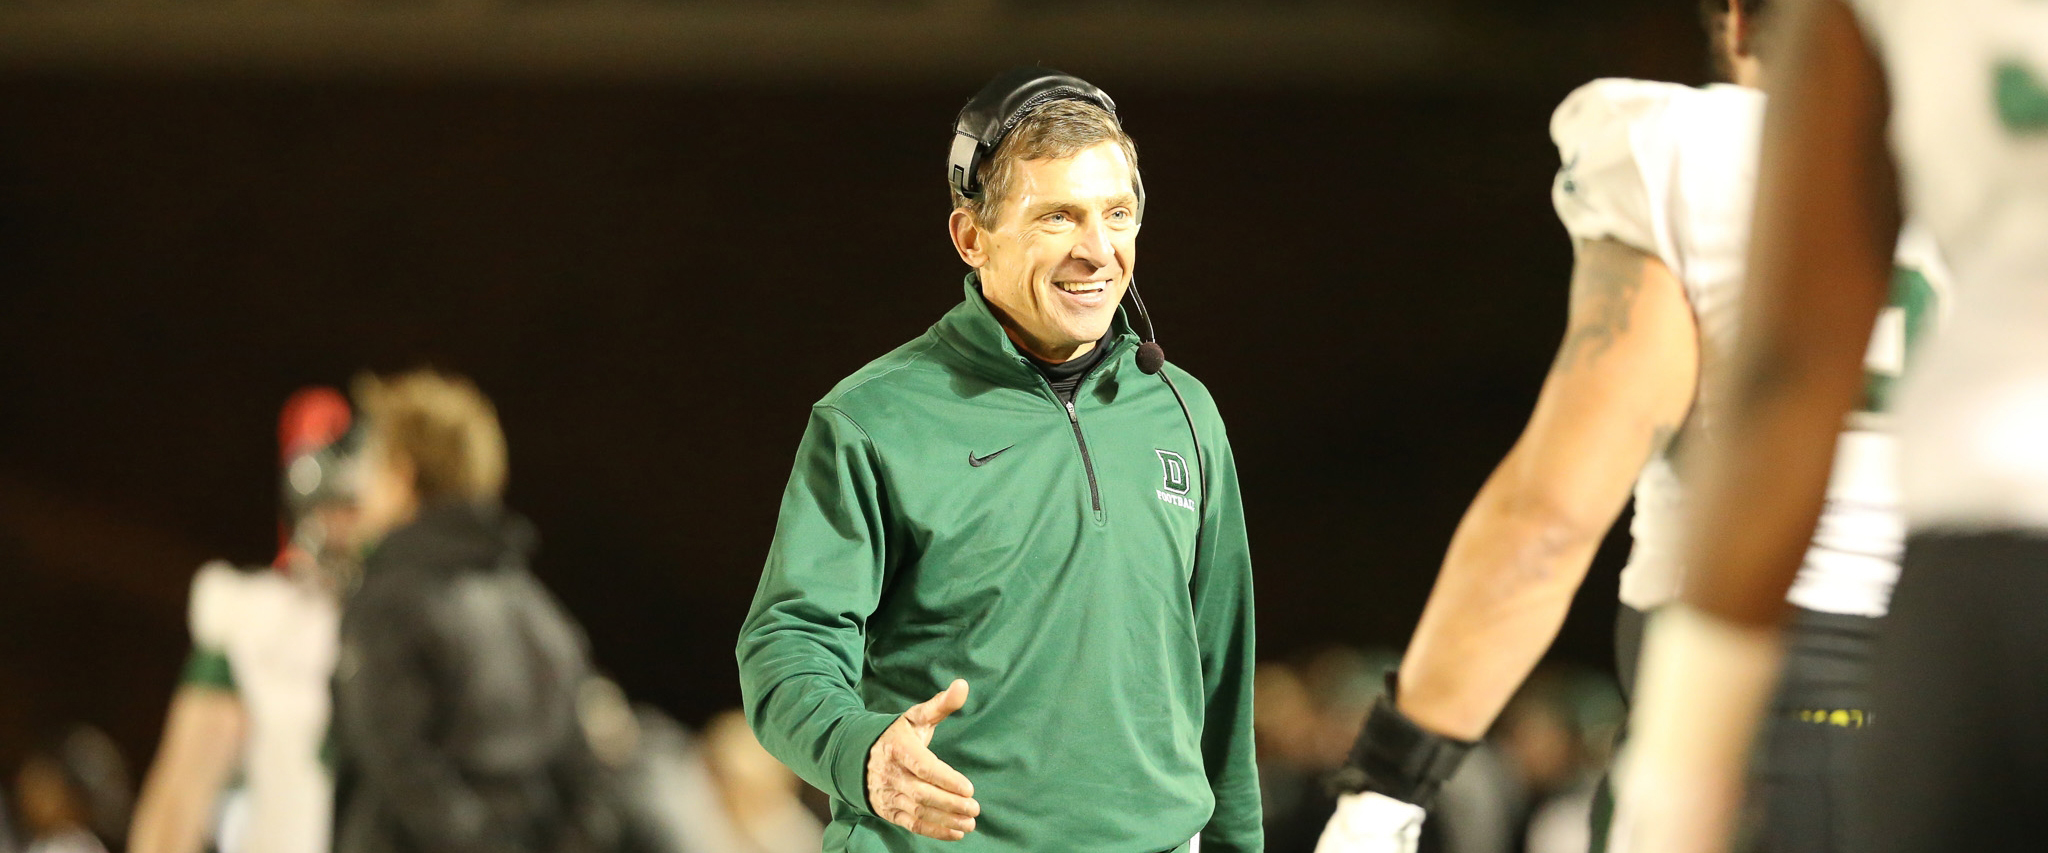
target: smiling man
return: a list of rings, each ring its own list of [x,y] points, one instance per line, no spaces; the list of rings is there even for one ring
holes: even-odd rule
[[[776,537],[737,648],[747,714],[764,746],[834,800],[826,851],[903,851],[957,845],[960,850],[1149,853],[1186,849],[1196,834],[1210,853],[1263,849],[1251,724],[1253,627],[1250,567],[1232,453],[1208,391],[1143,344],[1118,306],[1130,289],[1144,200],[1133,147],[1105,93],[1076,78],[1029,67],[998,76],[962,110],[952,160],[951,242],[970,268],[962,302],[923,335],[855,372],[815,405],[781,507]]]

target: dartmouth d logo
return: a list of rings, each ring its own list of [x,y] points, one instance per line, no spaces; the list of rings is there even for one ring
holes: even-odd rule
[[[1193,503],[1186,496],[1190,489],[1189,470],[1185,459],[1176,452],[1160,449],[1154,449],[1163,467],[1163,488],[1157,492],[1157,497],[1162,501],[1189,509],[1194,509]]]

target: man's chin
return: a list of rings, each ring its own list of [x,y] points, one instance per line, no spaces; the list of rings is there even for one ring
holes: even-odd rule
[[[1099,322],[1081,323],[1070,326],[1065,330],[1069,340],[1077,342],[1077,346],[1085,346],[1092,345],[1102,340],[1108,333],[1111,325],[1108,318],[1104,318]]]

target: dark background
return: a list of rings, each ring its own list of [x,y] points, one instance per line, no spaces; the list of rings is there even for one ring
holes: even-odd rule
[[[587,625],[599,659],[633,693],[695,722],[739,701],[731,646],[754,585],[807,406],[847,372],[918,333],[958,299],[962,267],[945,241],[941,165],[953,112],[991,72],[1035,60],[1090,77],[1115,95],[1140,149],[1151,199],[1139,266],[1172,359],[1212,388],[1234,435],[1257,569],[1262,655],[1286,657],[1327,643],[1403,643],[1464,504],[1516,436],[1561,330],[1571,250],[1550,209],[1549,111],[1572,87],[1596,75],[1700,80],[1703,50],[1690,3],[1680,1],[1522,4],[1455,2],[1445,50],[1381,67],[1258,65],[1237,77],[1230,49],[1257,52],[1257,30],[1217,51],[1118,59],[1114,32],[972,49],[967,59],[846,74],[755,64],[540,72],[351,60],[197,61],[210,47],[140,63],[105,45],[0,65],[0,767],[12,767],[32,738],[70,721],[107,727],[139,766],[148,759],[184,652],[184,594],[203,559],[267,562],[275,543],[275,410],[294,387],[426,364],[471,374],[498,402],[512,448],[510,503],[536,519],[545,539],[538,571]],[[1615,578],[1626,537],[1611,538],[1553,654],[1608,667]]]

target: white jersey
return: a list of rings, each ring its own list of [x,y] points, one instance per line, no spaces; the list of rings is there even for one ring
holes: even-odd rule
[[[1913,529],[2048,528],[2048,3],[2025,0],[1853,0],[1865,32],[1884,61],[1893,109],[1890,132],[1908,214],[1932,231],[1955,275],[1957,303],[1942,336],[1916,361],[1913,379],[1902,393],[1899,415],[1907,517]]]
[[[322,760],[331,711],[330,687],[339,645],[339,603],[332,594],[273,571],[244,572],[218,561],[201,568],[194,581],[190,601],[190,626],[195,647],[225,655],[248,722],[242,758],[244,797],[224,818],[218,846],[225,853],[325,853],[329,850],[334,795],[331,773]]]
[[[1576,242],[1607,238],[1658,257],[1680,282],[1696,320],[1700,349],[1698,391],[1687,420],[1667,448],[1647,462],[1636,484],[1632,552],[1621,579],[1621,601],[1644,611],[1676,598],[1685,580],[1683,543],[1690,483],[1679,461],[1682,449],[1711,442],[1725,407],[1722,377],[1730,370],[1739,326],[1764,98],[1757,90],[1722,83],[1702,88],[1647,81],[1604,78],[1577,89],[1555,112],[1550,129],[1563,161],[1552,191],[1557,213]],[[1925,327],[1924,310],[1907,317],[1907,305],[1933,309],[1943,272],[1928,240],[1911,236],[1902,240],[1894,309],[1886,311],[1867,361],[1871,383],[1865,410],[1845,425],[1822,519],[1788,600],[1812,611],[1878,616],[1886,612],[1903,544],[1893,438],[1881,416],[1892,384],[1902,372],[1907,341]]]

